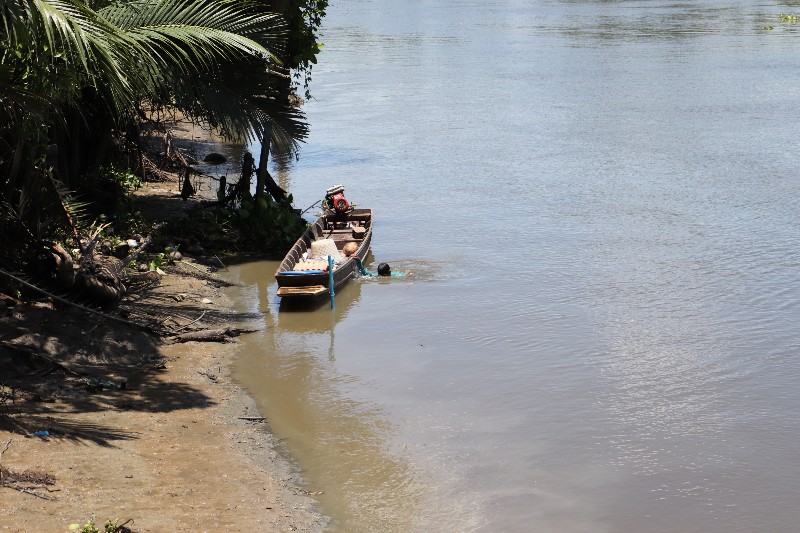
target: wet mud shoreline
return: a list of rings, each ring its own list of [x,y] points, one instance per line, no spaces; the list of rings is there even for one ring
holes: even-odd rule
[[[328,521],[317,511],[316,502],[301,489],[299,476],[290,462],[283,456],[252,398],[231,379],[230,370],[238,351],[235,336],[224,342],[186,342],[168,344],[140,329],[43,298],[21,302],[7,296],[0,300],[0,454],[0,489],[4,513],[0,531],[67,531],[71,524],[83,524],[92,518],[99,527],[109,519],[136,531],[321,531]],[[155,315],[172,322],[175,331],[232,327],[240,321],[212,271],[204,276],[207,267],[188,256],[166,272],[159,285],[133,301],[123,301],[122,308],[134,323],[138,313]],[[145,206],[171,209],[181,202],[175,182],[147,183],[139,193]],[[207,183],[204,191],[209,195],[214,185]]]

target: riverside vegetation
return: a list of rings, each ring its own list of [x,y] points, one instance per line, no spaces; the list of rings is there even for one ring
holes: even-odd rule
[[[61,0],[36,3],[25,0],[9,0],[0,5],[2,51],[0,55],[0,267],[5,272],[27,272],[103,305],[116,302],[124,292],[120,286],[127,266],[143,252],[115,246],[136,234],[152,238],[165,221],[142,219],[130,201],[130,193],[143,181],[163,179],[164,171],[178,171],[185,181],[184,198],[192,193],[188,178],[194,172],[186,155],[172,148],[164,123],[176,114],[212,129],[233,143],[257,139],[279,159],[291,156],[308,133],[291,74],[293,69],[308,89],[311,67],[320,48],[315,36],[327,3],[323,1],[255,2],[208,0],[145,0],[85,3],[78,0]],[[257,169],[253,163],[242,171],[245,185],[256,171],[256,194],[243,185],[183,227],[202,228],[205,234],[225,233],[224,243],[233,243],[236,249],[282,252],[303,225],[291,207],[291,197],[274,183],[267,170],[266,155]],[[112,241],[118,262],[96,244],[104,239]],[[163,136],[164,150],[153,150],[153,139]],[[5,275],[5,290],[18,290]]]
[[[163,341],[226,341],[242,331],[229,326],[223,308],[196,310],[210,299],[196,297],[225,284],[214,272],[230,254],[282,255],[305,227],[288,193],[276,185],[268,173],[266,154],[257,167],[251,158],[243,160],[241,180],[222,189],[219,198],[197,198],[191,180],[203,178],[190,154],[173,146],[176,125],[189,121],[235,144],[258,140],[277,161],[293,156],[308,133],[298,93],[302,88],[308,98],[311,68],[321,47],[316,35],[328,1],[147,0],[84,2],[76,0],[8,0],[0,2],[0,275],[0,368],[0,430],[13,435],[37,435],[36,427],[56,428],[50,435],[80,434],[99,444],[109,443],[88,425],[76,433],[49,417],[54,401],[77,411],[114,407],[93,395],[127,387],[119,374],[135,373],[140,381],[164,366],[156,351]],[[0,486],[42,499],[51,499],[49,474],[4,469]],[[183,183],[177,209],[142,211],[138,196],[142,186]]]

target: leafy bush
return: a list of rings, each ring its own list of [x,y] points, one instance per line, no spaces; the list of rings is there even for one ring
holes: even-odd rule
[[[116,533],[122,531],[130,531],[124,527],[130,520],[120,524],[118,520],[113,521],[107,520],[102,527],[102,529],[98,528],[93,517],[83,525],[77,524],[79,523],[70,524],[69,529],[71,531],[75,531],[79,533]]]
[[[307,227],[307,223],[291,206],[291,196],[284,202],[279,203],[266,196],[259,198],[257,207],[255,199],[247,193],[238,206],[209,209],[199,209],[191,211],[185,219],[169,222],[162,230],[163,235],[186,238],[200,242],[206,249],[219,253],[245,253],[281,257],[291,246]]]

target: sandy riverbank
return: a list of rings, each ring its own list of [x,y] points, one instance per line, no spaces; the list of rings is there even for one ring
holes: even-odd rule
[[[275,442],[264,421],[244,419],[259,416],[252,399],[229,378],[229,367],[237,350],[235,342],[191,342],[168,345],[140,330],[49,301],[20,303],[6,298],[0,308],[0,349],[0,460],[5,474],[0,480],[3,514],[0,531],[67,531],[70,524],[121,519],[133,531],[320,531],[326,520],[316,512],[314,500],[300,490],[291,466],[276,452]],[[179,264],[164,276],[159,286],[121,305],[134,322],[138,314],[155,314],[173,322],[173,327],[211,328],[234,324],[238,321],[218,283],[191,275],[205,266]],[[180,202],[175,182],[148,184],[141,192],[151,206]],[[22,392],[21,383],[31,385],[28,393]],[[28,436],[46,430],[48,435]]]

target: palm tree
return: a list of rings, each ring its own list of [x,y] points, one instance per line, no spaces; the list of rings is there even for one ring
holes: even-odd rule
[[[280,141],[292,144],[306,135],[301,113],[274,101],[276,80],[267,66],[279,62],[276,53],[282,48],[285,35],[282,19],[277,15],[260,11],[252,4],[203,0],[142,0],[134,2],[108,5],[98,11],[140,46],[152,62],[146,69],[140,69],[142,90],[139,100],[149,100],[152,104],[168,105],[219,128],[231,139],[240,140],[259,136],[268,125],[278,129]]]
[[[253,3],[236,0],[171,0],[95,1],[90,5],[79,0],[0,0],[0,242],[0,249],[24,239],[41,237],[53,220],[42,220],[42,208],[55,202],[61,180],[67,184],[102,161],[106,144],[113,134],[130,130],[138,122],[143,104],[174,107],[190,117],[206,121],[234,140],[260,136],[269,129],[276,141],[291,150],[308,133],[301,113],[278,97],[268,64],[275,62],[285,35],[280,17],[258,9]]]

